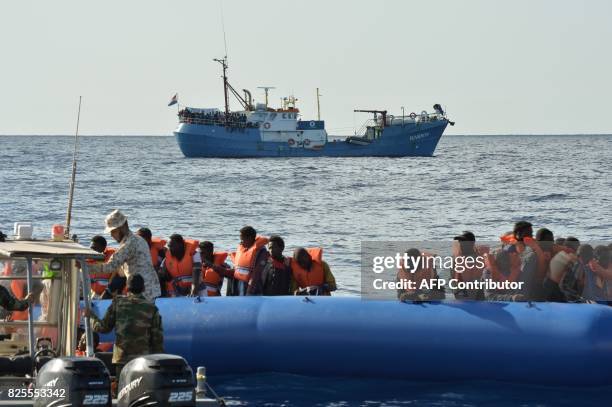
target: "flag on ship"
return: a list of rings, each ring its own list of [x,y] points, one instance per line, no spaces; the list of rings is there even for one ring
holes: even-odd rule
[[[171,99],[169,103],[168,102],[168,106],[171,106],[177,103],[178,103],[178,93],[176,93]]]

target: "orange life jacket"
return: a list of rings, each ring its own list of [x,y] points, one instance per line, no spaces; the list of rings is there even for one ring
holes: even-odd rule
[[[185,252],[183,258],[179,260],[173,256],[169,250],[166,252],[165,263],[166,268],[171,278],[171,281],[167,282],[166,286],[168,293],[172,295],[175,294],[174,284],[182,288],[189,288],[192,284],[193,260],[193,256],[196,252],[199,245],[199,241],[190,239],[185,239]]]
[[[260,249],[268,243],[269,239],[261,236],[257,236],[254,244],[247,249],[242,246],[242,244],[239,245],[236,252],[229,255],[234,265],[234,278],[241,281],[248,282],[250,279],[250,275],[254,267],[257,255]]]
[[[101,295],[107,288],[111,278],[112,272],[100,272],[98,273],[91,273],[90,278],[91,288],[97,295]],[[111,247],[107,247],[104,251],[104,263],[108,262],[108,261],[117,250]],[[95,264],[96,262],[88,258],[87,262],[91,264]]]
[[[10,285],[12,293],[17,299],[22,300],[26,297],[27,289],[27,280],[12,280]],[[28,309],[21,311],[12,311],[11,318],[15,321],[21,321],[28,320]]]
[[[310,255],[312,259],[312,264],[310,270],[306,270],[299,265],[297,261],[291,258],[291,264],[292,274],[299,288],[305,288],[311,286],[322,286],[325,282],[325,275],[322,260],[322,248],[308,248],[307,251]]]
[[[165,251],[166,242],[167,241],[157,237],[153,237],[151,240],[150,252],[153,266],[155,268],[159,267],[161,262],[159,259],[159,251]]]
[[[202,277],[205,287],[205,292],[207,296],[221,296],[220,290],[224,277],[218,273],[211,267],[204,265],[202,267]],[[213,260],[214,264],[219,266],[223,264],[228,256],[228,252],[217,252],[213,254]]]

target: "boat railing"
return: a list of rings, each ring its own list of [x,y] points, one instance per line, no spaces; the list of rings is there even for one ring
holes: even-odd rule
[[[222,117],[216,118],[205,118],[194,116],[189,116],[179,115],[179,123],[193,124],[204,125],[229,127],[236,128],[253,128],[257,127],[255,123],[238,120],[226,120]]]
[[[418,114],[412,113],[409,115],[387,115],[387,126],[394,125],[399,125],[412,124],[421,122],[431,122],[439,120],[443,120],[444,116],[436,112],[430,113],[422,112]]]
[[[365,121],[361,127],[355,132],[355,136],[365,136],[367,131],[367,128],[370,127],[378,126],[380,125],[378,121],[374,119],[370,119]]]

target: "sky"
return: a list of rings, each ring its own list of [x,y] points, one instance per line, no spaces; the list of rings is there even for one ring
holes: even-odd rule
[[[386,109],[393,115],[429,110],[435,102],[443,105],[456,124],[446,134],[567,134],[612,133],[608,112],[612,83],[612,0],[450,0],[422,1],[401,0],[361,1],[329,0],[289,1],[191,0],[159,1],[155,0],[55,1],[0,1],[0,35],[2,63],[0,70],[0,134],[74,134],[79,96],[83,96],[80,134],[115,135],[170,135],[177,125],[176,108],[166,106],[171,97],[178,92],[180,104],[195,107],[223,107],[223,92],[220,67],[213,59],[225,56],[223,29],[224,20],[229,64],[229,82],[238,90],[249,88],[257,101],[264,101],[258,86],[275,86],[270,96],[271,105],[278,106],[282,96],[295,95],[304,120],[316,118],[316,87],[320,88],[322,117],[330,134],[350,134],[371,116],[353,113],[354,109]],[[240,108],[233,99],[232,108]]]

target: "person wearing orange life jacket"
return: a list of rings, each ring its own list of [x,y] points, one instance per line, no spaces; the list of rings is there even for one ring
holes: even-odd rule
[[[158,237],[153,237],[150,229],[145,227],[137,229],[136,234],[144,239],[147,243],[150,249],[152,264],[156,271],[159,271],[162,262],[165,257],[166,249],[166,240],[162,239]]]
[[[483,256],[488,253],[489,249],[485,246],[477,246],[475,235],[469,231],[464,231],[461,235],[454,237],[453,248],[453,263],[452,278],[456,279],[463,282],[469,282],[482,280],[485,267]],[[454,291],[455,299],[484,300],[484,290],[480,289],[462,289]]]
[[[291,291],[296,295],[324,295],[328,296],[337,289],[336,282],[327,262],[322,260],[322,248],[304,248],[300,247],[295,249],[293,257],[291,260],[291,269],[293,278],[291,285]]]
[[[418,248],[411,248],[406,251],[408,258],[407,264],[402,264],[397,273],[397,281],[401,282],[412,281],[414,288],[405,287],[397,290],[397,296],[400,301],[430,301],[441,300],[445,298],[445,293],[444,288],[438,287],[429,289],[421,288],[422,281],[429,281],[433,279],[438,279],[439,277],[432,261],[432,256],[426,253],[422,253]]]
[[[233,278],[229,280],[225,295],[233,296],[254,295],[262,295],[262,274],[269,256],[266,246],[268,242],[268,238],[262,236],[258,236],[256,230],[250,226],[245,226],[240,231],[240,243],[237,248],[236,252],[229,254],[233,264]]]
[[[169,239],[166,255],[161,265],[160,275],[165,285],[167,295],[172,297],[189,295],[192,287],[194,271],[201,269],[201,262],[200,253],[197,251],[199,244],[198,240],[185,239],[179,234],[172,234]]]
[[[486,258],[486,265],[491,278],[495,281],[504,281],[519,282],[522,288],[519,297],[515,291],[501,292],[493,290],[490,295],[486,294],[488,299],[499,300],[518,300],[541,301],[546,297],[544,286],[544,280],[548,271],[554,239],[552,232],[544,228],[538,231],[537,240],[533,239],[533,227],[531,223],[526,221],[515,222],[513,232],[501,237],[502,244],[501,253],[496,253]],[[496,264],[497,258],[506,265],[507,274],[500,273],[501,267]]]
[[[537,274],[537,258],[535,256],[530,257],[530,262],[523,264],[523,257],[527,247],[524,240],[533,241],[533,228],[531,223],[526,221],[520,221],[515,223],[513,231],[501,236],[502,247],[490,253],[485,255],[485,279],[489,279],[497,282],[517,282],[522,283],[523,290],[500,289],[485,289],[485,299],[493,301],[521,301],[525,299],[525,283],[522,279],[523,277],[523,270],[529,270],[525,274],[533,279]],[[530,249],[529,254],[534,253]]]
[[[191,292],[191,296],[221,296],[221,293],[224,277],[233,278],[233,269],[228,266],[225,261],[228,256],[227,252],[214,252],[214,246],[212,242],[208,241],[204,241],[199,243],[200,254],[202,265],[200,270],[194,269],[193,274],[193,282]]]
[[[114,279],[118,279],[123,281],[123,286],[125,283],[125,277],[121,277],[117,275],[117,271],[113,271],[109,270],[105,271],[98,271],[92,268],[92,272],[90,272],[90,279],[91,289],[95,298],[105,299],[112,298],[112,294],[108,288],[110,283]],[[90,248],[96,252],[104,254],[104,261],[101,263],[106,263],[116,251],[114,248],[108,247],[106,239],[102,235],[97,235],[91,238]],[[91,265],[96,264],[96,262],[92,260],[87,260],[87,263]]]
[[[28,319],[28,306],[38,301],[39,296],[43,288],[43,286],[40,280],[33,280],[32,284],[32,292],[28,293],[27,284],[27,280],[24,278],[27,274],[27,263],[21,259],[16,259],[6,263],[3,273],[5,277],[21,277],[10,280],[10,284],[7,291],[6,287],[1,287],[6,290],[3,301],[2,307],[6,309],[11,308],[12,312],[9,318],[15,321],[24,321]],[[33,264],[33,273],[37,272],[36,268]]]

